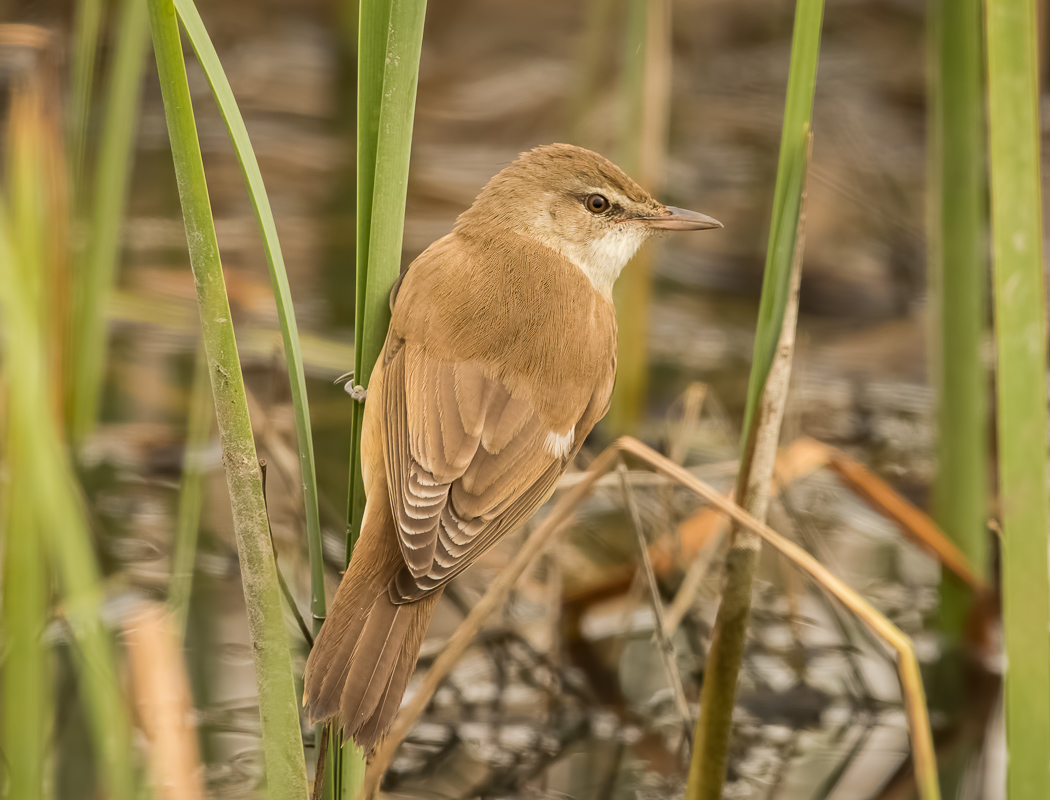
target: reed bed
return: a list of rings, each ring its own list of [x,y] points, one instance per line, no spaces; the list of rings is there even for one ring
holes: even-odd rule
[[[194,591],[202,496],[199,455],[217,421],[231,499],[258,686],[267,791],[272,798],[306,797],[309,789],[290,633],[282,603],[259,466],[181,46],[183,31],[209,84],[242,171],[269,269],[293,409],[314,633],[326,614],[320,503],[302,346],[275,219],[243,117],[212,41],[192,0],[122,0],[112,13],[114,47],[102,47],[108,12],[100,0],[76,3],[68,98],[63,100],[54,42],[37,28],[4,26],[0,44],[29,48],[34,66],[10,85],[0,214],[0,433],[4,651],[0,724],[7,797],[46,797],[56,756],[54,679],[64,658],[73,663],[98,795],[120,800],[150,796],[160,762],[137,752],[123,683],[125,652],[104,620],[105,579],[77,459],[101,421],[111,344],[105,309],[115,286],[150,43],[159,74],[204,335],[194,381],[168,600],[176,639],[184,638]],[[942,629],[951,644],[964,642],[964,623],[989,569],[988,509],[1000,508],[1009,800],[1050,798],[1050,576],[1048,566],[1046,323],[1042,247],[1035,6],[1033,0],[986,0],[984,17],[978,0],[930,0],[929,266],[934,347],[930,376],[939,389],[938,470],[933,503],[937,521],[955,543],[969,586],[945,580]],[[704,675],[687,796],[712,800],[722,797],[737,682],[748,624],[754,569],[790,372],[803,246],[804,201],[824,0],[798,0],[764,274],[743,423],[734,518],[749,524],[733,532],[726,582]],[[366,389],[389,322],[388,294],[400,271],[416,97],[427,7],[423,0],[361,0],[343,26],[357,35],[355,386]],[[656,190],[666,169],[674,27],[671,2],[591,0],[572,125],[584,137],[610,83],[603,59],[616,48],[623,54],[618,91],[626,121],[619,161],[644,184]],[[611,422],[621,431],[640,425],[649,401],[647,344],[651,252],[629,268],[621,288],[621,377]],[[910,642],[885,620],[876,623],[898,650],[912,735],[926,730],[922,684]],[[365,778],[363,755],[354,747],[334,747],[324,776],[325,798],[356,798]],[[350,559],[364,508],[359,456],[363,403],[353,402],[345,559]],[[928,736],[912,739],[920,797],[939,797]],[[989,446],[988,368],[981,355],[990,334],[997,348],[995,450]],[[629,439],[617,445],[677,476],[676,468]],[[990,224],[993,249],[991,295],[984,252]],[[997,467],[997,497],[988,491],[992,463]],[[191,753],[190,731],[180,731],[182,745]],[[691,710],[680,691],[677,708]]]

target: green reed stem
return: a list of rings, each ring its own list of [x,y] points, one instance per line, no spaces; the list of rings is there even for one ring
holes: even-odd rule
[[[76,278],[78,291],[74,299],[76,316],[71,329],[73,407],[70,413],[74,440],[80,441],[93,430],[97,422],[106,361],[107,329],[106,301],[113,286],[120,250],[120,236],[135,152],[135,134],[137,127],[146,53],[149,43],[148,16],[145,4],[139,0],[122,0],[117,48],[110,70],[101,138],[89,216],[91,220],[86,251]]]
[[[1010,800],[1035,800],[1050,797],[1050,635],[1050,578],[1047,561],[1050,508],[1047,481],[1047,342],[1046,301],[1043,269],[1040,140],[1038,104],[1037,14],[1034,0],[986,0],[989,129],[995,320],[998,353],[997,374],[1000,507],[1002,515],[1002,577],[1004,633],[1007,668],[1005,679],[1006,732],[1009,755],[1006,791]]]
[[[219,253],[187,79],[174,3],[170,0],[148,0],[156,58],[200,312],[202,329],[231,501],[257,678],[268,791],[271,798],[306,798],[307,791],[306,771],[288,640],[284,624],[282,603],[271,546],[260,472]]]
[[[11,407],[11,392],[7,389],[4,393],[7,412],[3,420],[5,464],[9,473],[3,487],[4,500],[0,528],[3,544],[3,620],[6,656],[3,668],[3,707],[2,748],[5,758],[5,796],[15,800],[33,800],[45,794],[45,766],[48,756],[49,721],[53,713],[51,702],[52,659],[43,642],[50,588],[43,550],[43,533],[35,511],[40,498],[35,487],[27,485],[25,467],[33,445],[25,408]],[[2,378],[6,390],[14,380],[9,366]],[[4,339],[13,336],[14,330],[4,330]],[[4,365],[11,365],[5,352]]]
[[[168,603],[174,613],[178,632],[184,640],[189,615],[200,525],[206,457],[211,438],[212,421],[214,413],[207,359],[203,348],[198,348],[188,410],[186,442],[184,449],[182,478],[179,496],[172,569],[168,592]]]
[[[318,631],[326,613],[323,554],[318,505],[318,493],[312,432],[301,345],[285,265],[274,218],[258,163],[249,139],[244,121],[214,47],[192,0],[175,0],[175,7],[199,62],[206,76],[237,155],[260,230],[270,274],[286,358],[298,445],[298,457],[303,490],[307,542],[311,572],[311,612],[314,618],[314,634]]]
[[[386,336],[390,316],[389,293],[400,272],[405,207],[419,65],[426,8],[426,0],[360,0],[358,64],[357,240],[354,383],[366,387]],[[355,402],[352,417],[350,479],[348,493],[347,563],[358,536],[365,505],[360,452],[364,405]],[[354,795],[364,778],[364,756],[357,747],[347,746],[342,757],[341,791],[346,798]]]
[[[409,161],[421,46],[426,7],[425,0],[378,0],[361,2],[359,53],[358,122],[358,230],[357,317],[355,321],[355,383],[366,386],[383,344],[390,316],[388,295],[400,271]],[[363,485],[360,473],[360,429],[364,408],[359,405],[354,412],[348,547],[348,558],[357,536],[364,507]]]
[[[0,316],[2,331],[7,446],[4,453],[15,482],[6,487],[20,495],[7,494],[6,521],[20,526],[7,528],[9,548],[15,538],[27,537],[32,543],[14,543],[15,561],[23,560],[30,573],[16,577],[14,586],[5,586],[5,592],[19,592],[18,602],[5,607],[5,616],[16,625],[10,632],[14,673],[5,673],[5,687],[14,693],[19,685],[27,695],[5,694],[12,707],[5,706],[5,734],[14,734],[18,726],[6,717],[16,711],[30,715],[21,720],[31,738],[41,725],[50,732],[50,710],[40,692],[50,695],[47,669],[32,637],[40,633],[40,592],[47,592],[42,555],[46,551],[48,568],[57,575],[62,614],[73,637],[73,653],[103,794],[115,800],[131,800],[135,785],[129,721],[119,685],[112,640],[101,619],[103,596],[98,568],[80,494],[58,422],[44,324],[41,307],[35,300],[43,271],[31,258],[39,249],[20,247],[34,237],[31,230],[12,237],[9,232],[6,209],[0,204]],[[17,766],[19,787],[29,790],[39,769],[37,745],[32,742],[5,743],[5,758],[24,757],[29,760]],[[26,672],[30,667],[42,670],[34,677]]]
[[[369,281],[369,250],[379,131],[392,4],[394,0],[361,0],[359,6],[358,45],[356,263],[354,384],[366,386],[365,363],[374,363],[377,354],[373,354],[370,362],[364,348],[366,317],[377,319],[382,316],[383,290],[378,275]],[[348,563],[359,532],[365,501],[360,455],[360,440],[364,414],[363,404],[357,403],[352,410],[350,473],[348,496],[348,521],[346,559]]]
[[[670,109],[671,57],[671,6],[667,0],[632,0],[628,7],[623,82],[625,121],[620,164],[648,190],[658,195],[666,155]],[[607,423],[618,433],[635,433],[645,414],[648,391],[649,367],[648,349],[654,243],[648,243],[626,266],[614,289],[619,330],[617,341],[617,377]]]
[[[780,414],[765,404],[771,371],[784,336],[794,337],[795,305],[792,301],[792,278],[800,267],[799,234],[823,11],[823,0],[797,0],[786,101],[770,232],[743,431],[741,465],[736,492],[751,513],[764,518],[769,477],[752,470],[761,458],[770,473],[779,431]],[[707,661],[686,796],[690,800],[719,800],[726,775],[733,710],[746,641],[754,574],[761,543],[754,534],[734,527],[726,564],[726,576]],[[782,374],[776,402],[782,404],[788,376]],[[790,372],[790,354],[781,369]]]
[[[987,528],[988,456],[988,379],[982,351],[986,336],[987,248],[987,207],[985,173],[984,108],[981,39],[981,0],[931,0],[930,91],[930,175],[929,262],[931,306],[935,309],[933,379],[938,388],[937,472],[932,509],[939,525],[983,575],[988,561]],[[956,579],[947,576],[942,585],[941,630],[952,642],[960,642],[973,594]]]
[[[68,156],[70,171],[75,185],[82,181],[87,135],[89,124],[98,46],[103,10],[103,0],[80,0],[75,5],[72,62],[72,83],[68,115]]]

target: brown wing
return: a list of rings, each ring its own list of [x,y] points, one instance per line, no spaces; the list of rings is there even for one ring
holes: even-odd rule
[[[504,534],[527,520],[553,492],[558,479],[607,405],[610,387],[601,387],[586,408],[581,409],[573,429],[573,444],[560,458],[546,445],[550,432],[527,399],[515,397],[497,377],[478,362],[455,362],[432,359],[423,345],[387,340],[383,384],[385,461],[391,504],[405,566],[389,587],[393,602],[410,602],[433,592],[472,563]]]

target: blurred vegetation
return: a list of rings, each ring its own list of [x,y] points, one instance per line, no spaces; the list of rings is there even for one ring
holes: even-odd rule
[[[624,124],[617,159],[618,164],[654,196],[662,196],[662,178],[666,161],[671,89],[671,3],[667,0],[634,0],[628,4],[622,82]],[[618,330],[617,379],[606,425],[618,433],[636,433],[645,415],[648,391],[648,335],[651,300],[652,264],[657,243],[650,242],[643,246],[623,271],[615,286]],[[594,24],[604,25],[599,17]]]
[[[290,152],[294,171],[324,155],[323,142],[288,148],[259,124],[254,146],[233,94],[252,93],[227,76],[222,63],[245,57],[219,35],[213,45],[191,0],[150,0],[157,61],[172,134],[171,155],[144,153],[143,142],[157,139],[159,107],[143,2],[80,0],[43,26],[0,25],[2,187],[0,201],[0,537],[2,541],[2,794],[14,798],[163,796],[146,778],[147,725],[133,715],[120,630],[130,617],[120,603],[166,596],[191,652],[227,621],[221,584],[242,584],[256,675],[261,741],[270,796],[305,796],[310,762],[296,698],[303,647],[282,608],[270,528],[279,513],[291,519],[292,539],[273,538],[316,627],[358,530],[363,503],[357,457],[362,407],[317,379],[350,360],[348,343],[299,329],[291,299],[310,313],[309,280],[286,268],[277,232],[295,244],[295,221],[262,186]],[[447,125],[468,101],[432,77],[427,148],[413,147],[417,87],[431,47],[456,49],[482,106],[512,108],[504,118],[475,116],[470,124],[489,135],[564,128],[574,141],[604,149],[656,194],[682,195],[713,215],[685,164],[706,147],[704,186],[719,186],[742,238],[769,243],[752,350],[753,307],[737,301],[667,304],[667,294],[710,293],[730,273],[757,295],[759,251],[721,251],[729,269],[708,271],[698,285],[679,265],[706,257],[671,247],[638,255],[617,291],[621,331],[620,378],[610,427],[657,439],[671,389],[699,370],[687,355],[669,382],[651,352],[660,335],[688,355],[687,319],[724,305],[716,319],[746,330],[746,355],[704,370],[714,389],[704,414],[715,415],[718,393],[729,397],[732,416],[677,429],[718,432],[706,468],[733,457],[726,432],[742,426],[746,443],[782,329],[800,205],[823,3],[799,0],[779,161],[766,172],[728,156],[718,135],[686,148],[684,131],[720,126],[733,141],[753,135],[743,113],[773,117],[773,96],[711,92],[734,68],[718,60],[716,37],[733,38],[756,71],[769,53],[755,44],[778,40],[777,75],[788,66],[785,26],[793,4],[709,9],[686,3],[594,0],[560,18],[575,25],[569,72],[486,85],[488,65],[470,64],[457,32],[485,29],[493,18],[459,3],[428,11],[421,0],[333,4],[345,61],[357,57],[356,157],[339,167],[356,175],[356,269],[354,382],[365,386],[385,334],[388,290],[416,242],[435,238],[413,221],[413,185],[450,219],[512,153],[512,147],[457,160],[447,142],[459,134]],[[983,19],[977,1],[930,2],[928,294],[933,334],[928,372],[939,393],[933,511],[977,570],[990,567],[989,508],[1001,524],[1009,799],[1050,797],[1050,581],[1047,574],[1046,296],[1042,268],[1036,22],[1033,0],[988,0]],[[179,188],[207,353],[172,388],[159,386],[166,368],[145,350],[148,369],[128,378],[123,365],[132,320],[174,329],[184,368],[201,337],[170,296],[171,271],[135,264],[144,277],[123,282],[123,264],[138,250],[128,217],[171,217]],[[270,271],[264,326],[250,312],[254,289],[239,261],[218,263],[228,199],[209,200],[206,180],[229,180],[215,150],[214,123],[226,127],[261,237],[258,261]],[[164,484],[163,523],[173,555],[161,578],[142,582],[114,556],[119,546],[150,546],[142,517],[116,511],[98,451],[147,450],[131,471],[139,492]],[[627,796],[633,775],[668,777],[667,796],[682,790],[689,755],[661,742],[670,726],[657,721],[636,744],[587,744],[594,763],[583,770],[608,797]],[[199,651],[186,660],[201,713],[202,754],[210,772],[209,791],[224,797],[220,776],[243,770],[253,793],[263,785],[262,769],[239,763],[211,741],[237,711],[207,704],[218,682]],[[701,666],[710,631],[702,620],[683,625],[698,663],[681,667],[694,712],[699,690],[731,695],[747,650],[766,646],[745,628],[758,556],[748,553],[747,580],[737,586],[740,658],[717,680]],[[984,656],[995,603],[945,579],[941,611],[947,643]],[[603,694],[615,679],[577,657],[581,639],[568,637],[550,658],[570,662],[551,705],[571,706],[581,670],[592,681],[591,716],[617,708],[617,725],[637,725],[638,711]],[[241,576],[222,572],[234,549],[213,518],[212,420],[217,419],[229,481]],[[741,782],[741,749],[755,738],[739,714],[757,712],[744,692],[707,736],[723,737],[720,771]],[[117,428],[156,415],[181,425],[187,411],[187,435],[126,446]],[[360,781],[360,753],[332,755],[327,796],[352,798]],[[282,436],[291,442],[267,515],[253,434],[272,457]],[[995,319],[997,424],[992,444],[984,347],[989,309]],[[571,630],[574,608],[560,593],[578,567],[551,559],[558,615]],[[537,47],[531,10],[501,5],[524,48]],[[749,169],[761,174],[761,199],[749,209],[729,178]],[[666,493],[647,512],[680,537],[675,499]],[[828,421],[787,407],[785,439]],[[560,85],[566,96],[547,121],[529,98]],[[902,227],[864,197],[863,212],[887,239]],[[281,76],[266,71],[256,104],[276,110]],[[252,393],[268,390],[287,411],[247,415]],[[806,258],[801,303],[821,284],[822,258]],[[346,440],[351,438],[348,516],[324,494],[343,492]],[[187,263],[184,242],[156,234],[162,259]],[[845,748],[852,754],[814,797],[840,786],[866,738]],[[137,419],[134,399],[148,392],[175,397]],[[835,217],[817,205],[813,235],[832,238]],[[205,9],[219,20],[238,13],[260,30],[259,9]],[[707,40],[678,34],[710,12]],[[615,523],[593,511],[588,524],[615,540]],[[894,467],[903,490],[925,500],[911,473]],[[878,35],[890,39],[904,29],[899,9]],[[824,186],[836,182],[818,157],[810,177]],[[875,164],[878,137],[852,131]],[[197,57],[185,66],[179,20]],[[995,742],[980,717],[972,741]],[[584,746],[574,740],[562,750],[568,765]],[[804,536],[814,507],[791,523]],[[842,12],[836,37],[850,29],[852,10]],[[219,116],[199,100],[207,83]],[[46,7],[17,10],[39,23]],[[992,276],[984,253],[991,220]],[[702,797],[720,797],[723,788],[708,782]],[[409,764],[427,741],[408,743]],[[907,764],[889,786],[911,781]],[[800,724],[784,749],[796,753]],[[989,137],[981,116],[987,89]],[[253,687],[246,714],[257,718]],[[626,635],[612,650],[631,651]]]

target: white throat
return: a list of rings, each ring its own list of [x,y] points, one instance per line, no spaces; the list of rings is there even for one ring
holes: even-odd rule
[[[562,254],[576,265],[589,279],[596,289],[607,297],[611,297],[613,286],[620,273],[647,237],[647,230],[630,226],[624,226],[597,237],[582,245],[573,243],[562,246]]]

